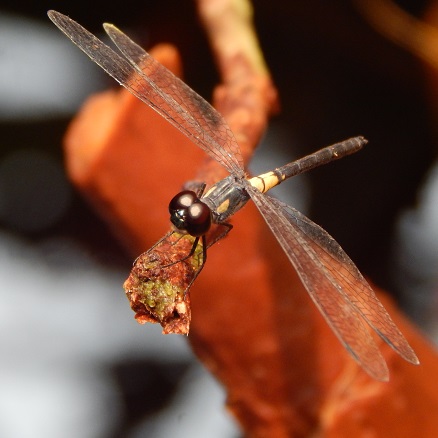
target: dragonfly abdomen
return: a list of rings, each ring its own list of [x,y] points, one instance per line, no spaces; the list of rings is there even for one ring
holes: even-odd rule
[[[312,169],[354,153],[360,150],[366,145],[367,141],[364,137],[357,136],[324,148],[316,152],[266,173],[249,179],[248,182],[262,193],[264,193],[287,179],[308,171]]]

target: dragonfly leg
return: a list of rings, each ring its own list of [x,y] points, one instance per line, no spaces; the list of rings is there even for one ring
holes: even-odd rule
[[[202,254],[203,260],[202,258],[202,263],[197,271],[186,288],[184,292],[184,297],[204,267],[207,259],[207,249],[215,243],[226,236],[230,232],[233,227],[230,223],[225,222],[217,225],[225,227],[224,231],[214,238],[212,242],[207,245],[206,238],[204,234],[202,237],[202,243],[203,247]],[[198,242],[195,240],[191,253],[194,253],[194,249]]]
[[[192,285],[204,267],[206,262],[207,254],[207,252],[206,239],[204,234],[202,237],[203,252],[202,250],[202,263],[199,267],[198,269],[195,273],[193,277],[190,281],[184,292],[184,297],[190,289]]]
[[[198,245],[198,243],[201,237],[196,237],[194,241],[191,249],[188,254],[178,260],[175,261],[166,265],[162,266],[162,268],[166,268],[173,265],[184,261],[191,257],[195,252]],[[203,260],[202,265],[204,265],[206,257],[206,249],[203,245]],[[205,236],[202,236],[202,241],[204,245]]]

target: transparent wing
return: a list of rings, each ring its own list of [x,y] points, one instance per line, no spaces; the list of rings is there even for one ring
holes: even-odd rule
[[[138,98],[150,106],[214,159],[224,166],[229,172],[240,176],[244,175],[241,153],[238,145],[231,131],[223,117],[206,101],[183,82],[115,27],[111,25],[106,24],[104,28],[126,58],[121,56],[80,25],[66,16],[55,11],[49,11],[48,16],[61,31],[65,34],[84,52],[118,82]]]
[[[415,364],[419,363],[414,352],[387,312],[357,268],[335,240],[323,229],[296,210],[272,197],[262,194],[249,185],[248,192],[293,265],[314,302],[338,338],[361,366],[373,377],[380,380],[388,380],[388,370],[386,364],[373,339],[364,321],[386,342],[407,361]]]

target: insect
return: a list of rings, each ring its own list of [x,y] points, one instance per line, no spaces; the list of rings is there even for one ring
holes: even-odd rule
[[[293,176],[360,150],[367,143],[363,137],[356,137],[328,147],[308,156],[262,175],[247,180],[239,147],[225,120],[212,106],[113,25],[104,23],[104,29],[121,53],[117,53],[77,23],[64,15],[50,10],[48,15],[55,25],[95,62],[129,91],[156,111],[224,167],[230,175],[212,186],[204,194],[204,186],[198,192],[190,191],[179,192],[171,201],[169,207],[172,222],[178,233],[193,235],[192,249],[181,261],[190,257],[201,242],[203,255],[201,269],[206,259],[206,234],[212,223],[223,225],[225,235],[231,228],[228,219],[251,199],[255,204],[297,272],[311,298],[333,331],[347,350],[369,375],[379,380],[388,380],[389,374],[386,363],[370,333],[369,326],[404,359],[413,364],[419,363],[416,355],[356,266],[333,238],[323,229],[295,209],[265,194],[272,187]]]

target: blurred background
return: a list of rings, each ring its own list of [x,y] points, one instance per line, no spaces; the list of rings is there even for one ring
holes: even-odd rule
[[[89,94],[116,85],[47,20],[46,11],[53,8],[73,18],[98,36],[102,34],[101,22],[113,22],[146,48],[163,41],[174,43],[182,53],[186,82],[208,100],[218,79],[213,59],[196,14],[195,2],[184,0],[126,0],[122,3],[70,1],[15,2],[3,0],[0,9],[0,390],[0,437],[168,437],[177,432],[180,437],[239,437],[239,431],[223,408],[225,393],[196,361],[184,337],[162,336],[160,327],[137,325],[121,287],[133,262],[105,225],[69,183],[63,168],[62,138],[69,121]],[[278,195],[292,203],[331,233],[369,279],[392,294],[404,310],[433,339],[437,333],[438,200],[437,125],[438,74],[431,65],[382,35],[368,22],[360,1],[253,1],[256,26],[264,53],[280,95],[282,111],[272,122],[251,169],[265,171],[267,160],[276,166],[350,136],[363,135],[371,142],[360,154],[318,169],[285,185]],[[433,1],[405,0],[393,3],[420,20],[436,5]]]

